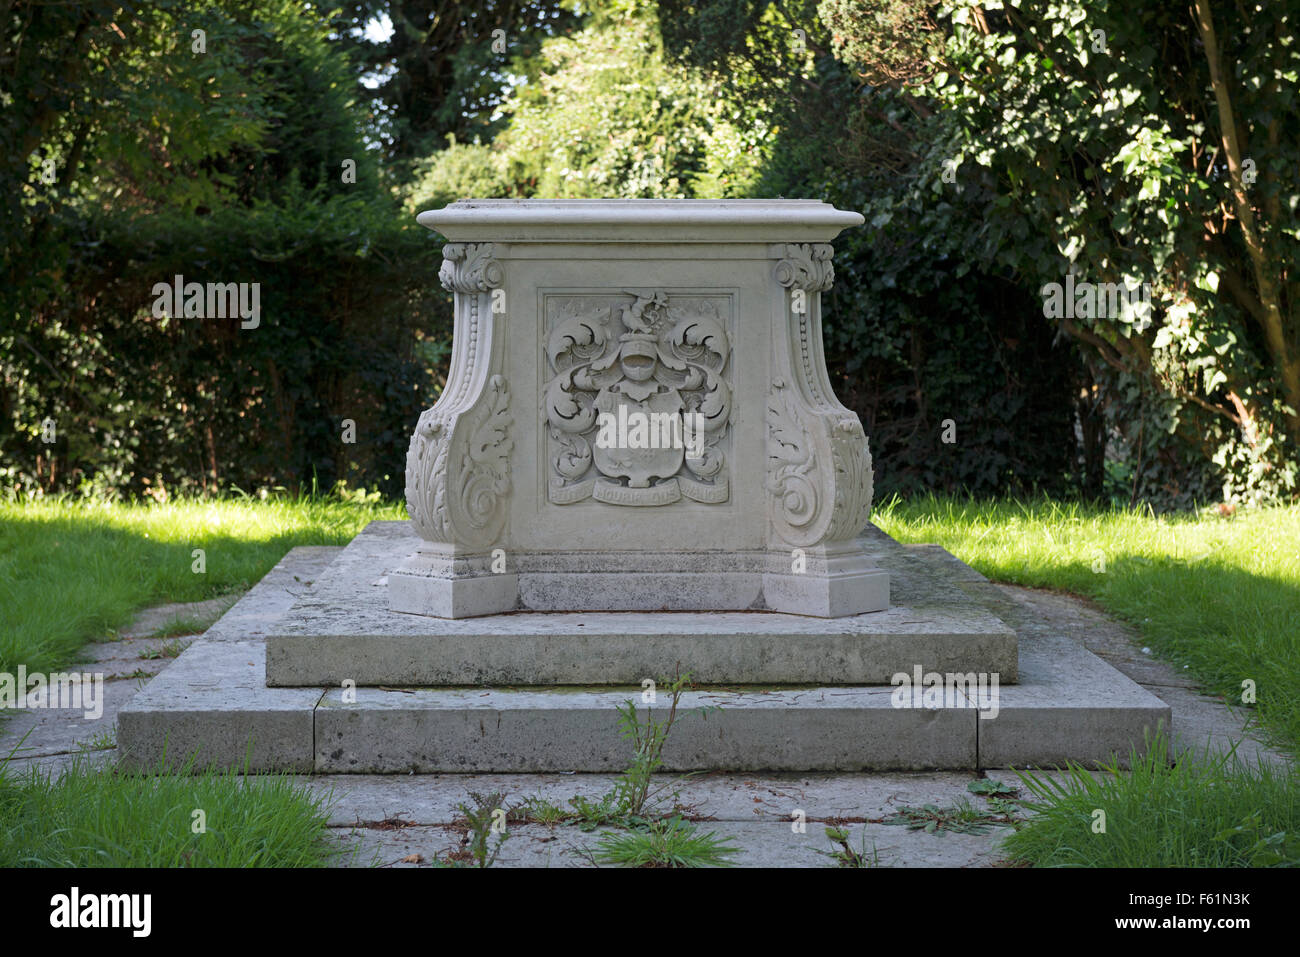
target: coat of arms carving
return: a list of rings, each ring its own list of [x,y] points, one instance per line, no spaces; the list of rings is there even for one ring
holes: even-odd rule
[[[731,406],[729,321],[731,296],[672,295],[659,289],[619,293],[546,297],[547,338],[545,348],[548,377],[543,396],[543,411],[548,428],[549,501],[565,505],[590,498],[611,504],[639,506],[668,504],[684,498],[703,503],[724,503],[729,497],[726,457]]]

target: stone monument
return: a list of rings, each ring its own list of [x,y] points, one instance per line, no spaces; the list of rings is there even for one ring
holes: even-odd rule
[[[456,619],[512,611],[697,611],[766,610],[832,618],[886,609],[889,580],[857,543],[872,505],[872,464],[859,418],[836,400],[824,364],[821,330],[822,295],[833,283],[831,240],[863,217],[809,200],[464,200],[418,218],[447,237],[440,278],[455,300],[452,362],[445,390],[414,428],[406,470],[407,505],[421,547],[388,577],[390,608],[402,612]]]
[[[657,707],[642,689],[689,673],[680,705],[702,717],[676,726],[663,754],[666,769],[801,771],[1002,767],[1122,758],[1170,715],[1169,707],[1067,636],[1044,632],[1014,610],[998,588],[937,546],[901,545],[870,523],[872,462],[860,422],[834,398],[821,349],[821,297],[833,283],[831,240],[863,218],[814,201],[470,201],[423,214],[419,220],[447,237],[440,277],[455,299],[453,358],[445,390],[416,426],[406,464],[409,522],[373,522],[342,549],[296,548],[209,631],[120,710],[117,738],[125,763],[137,767],[218,765],[259,771],[372,772],[616,771],[627,766],[616,711],[636,694],[640,711]]]

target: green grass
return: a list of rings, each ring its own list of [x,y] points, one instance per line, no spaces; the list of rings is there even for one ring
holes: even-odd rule
[[[1243,681],[1253,681],[1257,697],[1254,714],[1272,742],[1294,753],[1300,745],[1300,506],[1243,511],[1229,517],[1212,512],[1173,516],[1045,501],[985,503],[932,499],[886,502],[873,521],[901,542],[937,542],[993,580],[1082,594],[1136,627],[1142,642],[1233,704],[1242,704]],[[1300,864],[1300,791],[1293,771],[1247,766],[1233,755],[1216,758],[1188,750],[1169,766],[1163,740],[1145,757],[1132,756],[1132,770],[1097,777],[1075,767],[1060,784],[1040,775],[1023,774],[1031,817],[1002,844],[1010,858],[1043,866],[1128,867],[1190,866],[1198,867]],[[1092,831],[1098,809],[1106,814],[1105,833]]]
[[[19,775],[0,765],[0,867],[321,867],[334,862],[341,851],[327,839],[325,801],[284,776],[244,778],[229,772],[190,773],[186,770],[145,775],[124,773],[75,761],[58,776],[32,768]],[[198,809],[205,813],[205,833],[193,833]]]
[[[876,511],[873,521],[901,542],[936,542],[993,580],[1065,591],[1093,598],[1101,607],[1136,626],[1144,644],[1200,681],[1209,691],[1241,704],[1244,680],[1254,681],[1257,719],[1273,742],[1294,752],[1300,745],[1300,505],[1239,512],[1230,518],[1214,512],[1177,516],[1049,502],[970,503],[931,498],[887,503]]]
[[[1113,764],[1097,777],[1076,766],[1059,782],[1037,774],[1021,772],[1021,778],[1030,796],[1024,807],[1034,815],[1029,824],[1007,837],[1001,846],[1010,859],[1027,861],[1039,866],[1109,867],[1231,867],[1300,866],[1300,791],[1293,773],[1266,765],[1248,766],[1233,753],[1207,759],[1185,750],[1171,767],[1166,759],[1167,743],[1159,737],[1145,756],[1131,755],[1131,771],[1121,771]]]
[[[251,587],[295,545],[343,545],[371,520],[405,518],[401,504],[382,505],[323,497],[195,500],[158,505],[109,503],[59,499],[30,502],[0,501],[0,671],[12,672],[21,663],[33,671],[50,671],[69,663],[87,640],[102,637],[127,624],[135,611],[155,603],[196,601]],[[193,572],[195,547],[205,551],[206,574]]]
[[[592,856],[595,863],[627,867],[664,868],[725,867],[732,865],[732,857],[740,851],[729,837],[718,837],[715,832],[701,832],[691,823],[676,815],[624,831],[602,835]]]

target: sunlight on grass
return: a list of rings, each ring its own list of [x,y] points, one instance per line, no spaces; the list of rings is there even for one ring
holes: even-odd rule
[[[86,640],[105,636],[129,622],[134,611],[154,603],[195,601],[251,587],[295,545],[344,545],[371,520],[406,518],[403,506],[306,497],[296,498],[198,500],[173,502],[165,505],[108,503],[58,499],[30,502],[0,501],[0,671],[11,671],[20,663],[32,670],[50,670],[68,663]],[[204,549],[205,573],[195,573],[193,549]]]
[[[1213,692],[1241,704],[1244,681],[1254,682],[1259,720],[1278,743],[1295,750],[1300,744],[1300,506],[1269,508],[1223,517],[1216,512],[1171,516],[1046,501],[973,503],[931,498],[903,502],[896,499],[879,507],[872,521],[901,542],[936,542],[993,580],[1060,590],[1091,597],[1107,610],[1135,625],[1156,653],[1188,671]]]

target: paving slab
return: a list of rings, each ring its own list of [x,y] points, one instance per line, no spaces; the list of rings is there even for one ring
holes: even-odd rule
[[[1000,860],[998,845],[1007,828],[991,828],[980,834],[941,832],[932,835],[880,822],[905,808],[931,804],[944,808],[981,802],[966,789],[978,775],[958,772],[897,772],[873,774],[800,774],[657,776],[655,786],[665,788],[660,811],[678,810],[704,830],[732,838],[741,851],[734,861],[739,866],[782,867],[836,867],[825,830],[828,823],[849,829],[855,851],[865,846],[879,866],[984,866]],[[565,809],[574,795],[597,801],[617,781],[617,775],[444,774],[440,775],[368,776],[319,775],[304,779],[306,787],[330,799],[329,826],[352,855],[349,866],[431,867],[434,859],[462,849],[465,831],[458,804],[472,802],[468,792],[502,793],[504,808],[516,808],[537,797]],[[496,867],[591,867],[587,854],[610,827],[587,833],[573,825],[510,824],[510,834]],[[802,812],[803,830],[796,833],[794,812]]]
[[[118,743],[123,765],[135,768],[182,765],[192,757],[196,766],[248,767],[252,770],[310,771],[313,767],[313,713],[322,692],[318,689],[272,689],[265,686],[264,646],[261,642],[211,641],[200,639],[124,707],[118,714]]]
[[[700,684],[887,684],[894,675],[920,665],[924,671],[996,673],[1007,683],[1017,680],[1016,634],[981,604],[952,586],[955,564],[907,552],[874,527],[860,544],[891,576],[892,605],[889,609],[835,620],[766,612],[695,613],[669,612],[514,613],[463,619],[444,619],[389,611],[387,575],[420,542],[407,522],[373,522],[352,541],[306,595],[268,633],[268,677],[273,686],[338,686],[348,680],[362,686],[464,686],[636,684],[647,678],[663,681],[680,669]]]
[[[150,638],[140,637],[92,643],[83,649],[76,667],[103,674],[106,679],[146,679],[160,672],[192,642],[193,637]]]
[[[904,807],[933,803],[947,807],[971,798],[966,785],[978,777],[974,772],[884,772],[872,774],[781,774],[741,775],[713,772],[686,776],[658,775],[654,787],[663,788],[661,806],[695,817],[742,822],[791,822],[793,812],[802,811],[810,822],[879,819]],[[469,792],[503,794],[505,806],[514,808],[535,797],[566,809],[575,795],[595,801],[614,787],[618,774],[559,774],[314,775],[303,779],[304,785],[329,801],[329,824],[337,827],[395,819],[414,825],[446,825],[460,818],[459,803],[470,803]]]
[[[898,826],[867,824],[848,826],[850,844],[856,852],[864,848],[874,867],[988,867],[1001,861],[997,845],[1008,829],[995,827],[983,834],[910,831]],[[747,868],[811,868],[840,866],[830,853],[835,848],[820,825],[810,825],[800,834],[785,823],[705,822],[696,823],[697,830],[731,842],[737,853],[730,858],[731,866]],[[394,830],[366,828],[337,829],[334,838],[350,854],[344,866],[428,867],[451,854],[464,854],[464,831],[448,827],[419,826]],[[588,832],[572,826],[511,825],[494,867],[511,868],[589,867],[602,866],[596,858],[602,838],[622,832],[605,826]]]
[[[143,680],[106,680],[102,682],[102,702],[98,702],[99,717],[88,717],[83,709],[22,708],[6,711],[0,725],[0,758],[13,753],[16,758],[31,758],[81,752],[101,747],[114,740],[114,731],[119,713],[141,687]],[[86,675],[93,681],[94,675],[90,672],[77,672]]]
[[[196,602],[180,603],[168,603],[144,609],[135,615],[131,623],[116,634],[118,639],[149,638],[180,624],[193,626],[193,633],[202,633],[229,610],[239,599],[240,595],[226,595]]]
[[[56,781],[60,775],[74,770],[83,771],[93,769],[102,769],[109,770],[115,768],[118,762],[118,753],[116,748],[59,753],[32,757],[15,756],[6,763],[7,770],[11,777],[19,781],[24,780],[26,775],[33,772],[42,776],[53,777]]]

